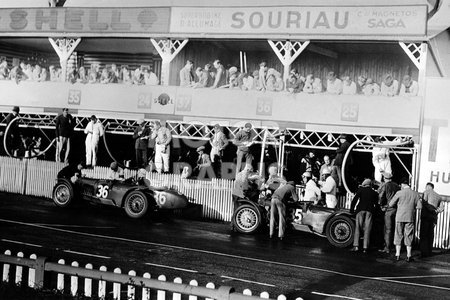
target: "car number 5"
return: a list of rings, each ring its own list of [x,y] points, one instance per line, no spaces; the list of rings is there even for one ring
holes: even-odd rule
[[[102,198],[107,198],[109,191],[109,186],[107,185],[100,185],[97,187],[97,191],[96,196]]]
[[[296,209],[294,213],[294,216],[293,221],[296,223],[301,223],[302,219],[302,210],[300,209]]]

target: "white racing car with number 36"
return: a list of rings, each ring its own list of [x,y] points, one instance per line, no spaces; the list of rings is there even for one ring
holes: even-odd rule
[[[87,178],[83,177],[78,179],[75,183],[61,177],[53,188],[53,200],[56,205],[60,207],[68,207],[76,201],[81,200],[124,208],[125,212],[132,218],[142,218],[150,209],[151,211],[180,209],[187,206],[188,200],[186,196],[174,189],[164,187],[162,188],[150,187],[138,184],[134,179],[130,178],[124,181],[114,180],[108,180]]]

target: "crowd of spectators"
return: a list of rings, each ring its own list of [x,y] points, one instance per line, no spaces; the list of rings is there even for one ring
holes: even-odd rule
[[[142,85],[159,85],[159,80],[156,74],[152,71],[150,66],[141,65],[134,69],[122,64],[120,68],[115,64],[101,68],[99,64],[91,64],[89,68],[82,66],[78,68],[69,66],[67,70],[67,78],[70,83],[81,83],[86,84],[99,83],[103,84],[114,83],[120,83]],[[47,68],[38,64],[33,65],[21,61],[18,66],[9,67],[6,58],[0,59],[0,80],[31,81],[37,82],[48,81],[58,82],[63,81],[62,68],[51,65]]]
[[[203,67],[196,67],[193,73],[194,62],[188,59],[186,64],[180,71],[180,86],[184,87],[203,88],[228,88],[232,89],[266,91],[315,94],[320,93],[352,95],[361,94],[368,96],[376,95],[380,95],[389,97],[398,95],[403,96],[416,96],[418,92],[418,83],[412,79],[410,75],[405,75],[400,83],[390,74],[385,75],[382,82],[378,83],[371,78],[362,75],[357,78],[355,82],[350,76],[344,75],[341,79],[337,77],[336,73],[332,71],[328,73],[325,85],[321,79],[311,74],[302,77],[294,67],[290,72],[288,78],[284,81],[282,74],[273,68],[268,68],[266,61],[259,64],[259,70],[255,70],[250,73],[240,72],[236,66],[230,66],[227,70],[219,60],[215,60],[213,65],[207,64]]]

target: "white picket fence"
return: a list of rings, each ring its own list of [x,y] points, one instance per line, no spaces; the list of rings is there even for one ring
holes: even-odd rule
[[[232,217],[232,189],[234,184],[234,180],[218,179],[213,179],[209,181],[203,180],[182,179],[180,175],[168,174],[147,173],[147,177],[153,186],[166,186],[176,188],[183,193],[189,198],[190,202],[201,205],[203,218],[230,222]],[[33,160],[19,160],[8,157],[0,157],[0,191],[30,195],[51,198],[53,186],[56,182],[56,177],[63,164],[49,161]],[[446,201],[444,207],[444,212],[439,214],[435,234],[434,247],[444,249],[450,249],[450,201]],[[87,177],[100,178],[107,178],[108,168],[104,167],[97,167],[84,171]],[[339,207],[350,208],[351,197],[339,197]],[[137,171],[129,170],[125,170],[125,177],[134,176]],[[420,228],[419,218],[417,216],[416,229]]]
[[[141,277],[137,277],[137,272],[133,270],[124,273],[119,267],[109,271],[106,266],[101,266],[95,271],[93,264],[89,263],[82,267],[76,260],[67,265],[64,259],[59,259],[57,264],[48,262],[43,258],[38,258],[36,254],[32,254],[25,260],[23,252],[18,252],[16,258],[12,257],[10,250],[6,250],[0,257],[0,263],[3,263],[2,274],[2,282],[8,282],[12,279],[16,285],[24,284],[32,288],[50,288],[44,286],[44,276],[48,276],[50,271],[56,272],[56,290],[69,292],[73,296],[97,297],[102,300],[111,292],[115,300],[125,299],[130,300],[140,299],[149,300],[151,292],[150,287],[156,287],[155,291],[157,300],[164,300],[168,299],[181,300],[182,293],[189,295],[189,300],[196,300],[200,297],[210,300],[214,299],[249,300],[270,299],[269,292],[262,292],[257,295],[249,289],[244,289],[242,293],[235,293],[232,287],[222,287],[216,288],[216,284],[212,282],[206,283],[205,288],[199,287],[198,281],[194,279],[184,283],[181,277],[174,278],[173,284],[168,282],[165,275],[154,276],[158,281],[152,280],[152,275],[148,272],[143,273]],[[113,282],[112,291],[107,289],[107,282]],[[280,294],[276,300],[286,300],[286,296]],[[296,298],[296,300],[302,300],[302,298]]]

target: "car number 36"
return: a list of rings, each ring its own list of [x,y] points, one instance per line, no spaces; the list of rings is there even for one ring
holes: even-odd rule
[[[103,198],[107,198],[109,191],[109,186],[107,185],[99,185],[98,184],[97,189],[96,197]]]
[[[302,211],[301,209],[294,209],[296,210],[292,211],[292,216],[293,222],[297,223],[301,223],[302,221],[302,216],[303,218]]]
[[[160,192],[155,194],[155,199],[158,204],[162,206],[163,205],[166,203],[166,194],[164,192]]]

